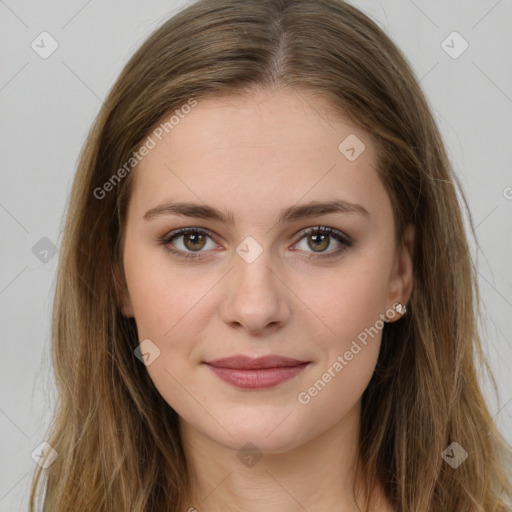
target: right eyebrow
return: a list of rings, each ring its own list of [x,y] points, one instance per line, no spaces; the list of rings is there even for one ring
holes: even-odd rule
[[[315,217],[335,213],[342,213],[357,214],[369,218],[370,214],[362,205],[344,200],[336,199],[335,200],[324,202],[313,201],[307,204],[295,205],[286,208],[281,211],[278,218],[278,223],[292,222],[305,218]],[[146,221],[158,216],[171,214],[188,217],[216,220],[228,226],[232,226],[235,224],[233,211],[223,211],[209,205],[199,204],[188,202],[175,202],[171,201],[152,208],[145,213],[143,217]]]

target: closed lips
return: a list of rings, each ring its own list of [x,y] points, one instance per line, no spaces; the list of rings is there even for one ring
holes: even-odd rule
[[[250,370],[287,367],[293,367],[306,364],[309,362],[277,356],[269,356],[258,358],[251,358],[244,356],[234,356],[211,361],[205,363],[215,367],[223,368],[245,370]]]

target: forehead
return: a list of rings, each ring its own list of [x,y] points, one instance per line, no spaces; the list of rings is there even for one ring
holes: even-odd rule
[[[347,201],[373,203],[384,191],[376,171],[377,164],[374,145],[369,135],[335,112],[329,100],[309,92],[286,89],[282,90],[255,90],[251,94],[214,96],[197,99],[197,105],[190,109],[159,139],[151,134],[156,143],[135,169],[133,197],[136,206],[148,208],[169,199],[192,200],[224,207],[231,205],[233,210],[239,209],[242,216],[272,208],[277,203],[293,204],[300,201],[325,200],[341,197]]]

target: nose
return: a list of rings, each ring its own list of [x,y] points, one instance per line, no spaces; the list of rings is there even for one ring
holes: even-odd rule
[[[234,267],[227,277],[220,310],[223,321],[232,328],[245,331],[253,336],[262,336],[283,327],[288,321],[291,315],[289,300],[290,294],[283,280],[272,267],[270,251],[264,251],[256,260],[249,263],[236,254],[234,258]]]

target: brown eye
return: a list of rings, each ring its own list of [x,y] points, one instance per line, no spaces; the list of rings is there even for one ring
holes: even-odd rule
[[[204,234],[191,233],[183,235],[183,245],[188,249],[192,251],[197,251],[203,248],[206,242],[206,238]]]
[[[318,258],[326,258],[338,256],[342,252],[347,249],[353,244],[353,240],[342,232],[330,227],[319,226],[315,228],[309,228],[303,232],[303,238],[296,244],[298,248],[314,255],[306,257],[313,259]],[[303,239],[307,239],[306,247],[302,248],[300,247],[300,243]],[[334,239],[339,247],[332,249],[332,239]],[[328,251],[326,250],[331,247],[332,250]],[[313,254],[317,252],[317,256]]]
[[[307,237],[311,242],[310,244],[308,240],[308,246],[314,250],[314,251],[318,251],[322,252],[329,247],[330,237],[331,236],[322,234],[318,235],[314,234]]]
[[[159,240],[161,244],[165,247],[167,251],[179,257],[187,259],[199,258],[203,257],[203,253],[207,252],[207,249],[212,249],[217,246],[208,232],[202,230],[191,228],[184,228],[169,234]],[[211,243],[210,247],[207,247],[208,239],[210,239]]]

